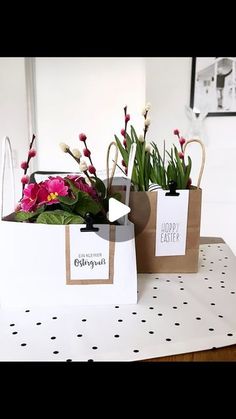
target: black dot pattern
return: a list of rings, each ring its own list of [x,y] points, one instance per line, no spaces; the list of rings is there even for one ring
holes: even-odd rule
[[[117,353],[120,360],[138,360],[156,356],[164,356],[163,350],[167,349],[168,355],[174,353],[178,344],[195,342],[200,341],[198,350],[207,349],[201,347],[202,342],[209,342],[209,349],[236,344],[236,275],[232,268],[233,257],[227,251],[226,246],[211,245],[202,245],[200,253],[199,273],[195,275],[183,274],[161,274],[157,277],[152,274],[139,278],[139,296],[138,305],[132,304],[108,305],[104,307],[79,306],[69,315],[64,316],[62,309],[39,309],[30,305],[22,308],[17,315],[6,315],[4,322],[0,319],[0,338],[2,329],[6,326],[6,338],[7,344],[15,354],[15,360],[40,359],[48,361],[61,361],[65,362],[80,361],[94,362],[98,360],[116,360]],[[1,355],[4,348],[0,347],[0,360],[5,358]]]

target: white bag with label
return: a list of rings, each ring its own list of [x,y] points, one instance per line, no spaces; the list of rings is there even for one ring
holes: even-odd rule
[[[1,268],[0,279],[0,307],[21,307],[26,308],[34,306],[107,304],[135,304],[137,300],[137,276],[134,234],[134,225],[130,222],[126,225],[96,225],[92,227],[100,229],[99,233],[92,231],[86,231],[87,225],[52,225],[15,222],[13,213],[3,218],[3,188],[7,149],[9,152],[10,162],[12,162],[11,148],[9,139],[5,137],[3,141],[2,154],[2,165],[0,177],[1,198],[0,209],[0,264]],[[7,181],[9,191],[10,187]]]

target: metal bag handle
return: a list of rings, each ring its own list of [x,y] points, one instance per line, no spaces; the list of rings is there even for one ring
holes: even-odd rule
[[[10,173],[12,184],[12,192],[13,210],[14,212],[15,202],[15,189],[14,174],[13,163],[12,150],[11,143],[9,137],[5,136],[2,141],[2,159],[1,163],[0,180],[0,212],[1,220],[3,217],[3,213],[4,193],[4,186],[6,167],[7,154],[8,154],[10,169]]]

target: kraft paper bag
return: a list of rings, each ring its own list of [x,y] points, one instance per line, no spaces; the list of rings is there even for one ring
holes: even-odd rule
[[[135,226],[135,236],[137,260],[137,269],[139,273],[185,273],[198,272],[198,267],[200,232],[202,190],[198,188],[189,189],[189,199],[187,225],[186,250],[186,254],[179,256],[155,256],[156,234],[156,219],[158,216],[157,199],[158,191],[154,192],[131,192],[130,197],[130,206],[131,210],[129,218]],[[144,224],[146,221],[146,214],[148,210],[147,199],[150,205],[151,212],[146,227]]]
[[[186,240],[185,255],[163,256],[155,256],[156,250],[156,241],[158,214],[158,190],[153,192],[139,191],[130,193],[130,200],[129,204],[131,211],[129,215],[129,220],[135,225],[135,240],[137,260],[137,273],[193,273],[198,271],[200,233],[201,213],[202,191],[200,188],[200,184],[205,163],[205,148],[203,143],[197,139],[191,139],[186,142],[184,146],[184,152],[189,143],[199,143],[202,150],[202,160],[197,183],[197,186],[192,186],[189,190],[187,218]],[[115,186],[114,189],[120,192],[122,202],[124,202],[124,187]],[[173,206],[173,211],[176,209],[171,200],[169,204]],[[175,197],[170,197],[170,199],[175,199]]]

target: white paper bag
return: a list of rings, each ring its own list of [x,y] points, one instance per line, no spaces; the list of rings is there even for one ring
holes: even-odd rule
[[[137,279],[136,258],[134,236],[134,227],[132,222],[125,226],[93,225],[99,228],[112,228],[113,239],[109,241],[98,237],[97,233],[79,231],[86,225],[50,225],[15,222],[12,214],[2,219],[3,201],[3,193],[1,203],[0,238],[0,262],[1,266],[0,285],[0,307],[25,307],[55,305],[102,304],[133,304],[137,302]],[[82,260],[85,268],[97,268],[98,279],[94,273],[88,279],[88,271],[84,270],[86,278],[76,278],[76,270],[72,276],[68,277],[68,264]],[[4,139],[3,167],[1,173],[0,185],[3,189],[4,169],[6,154],[5,147],[9,141]],[[105,260],[105,264],[109,263],[109,270],[103,269],[100,262]],[[95,245],[96,239],[100,244],[97,250]],[[68,242],[70,246],[70,253],[68,258]],[[93,247],[89,246],[93,237]],[[72,233],[68,239],[68,231]],[[105,243],[101,246],[103,239]],[[83,246],[85,251],[83,256]],[[76,247],[79,242],[78,249]]]

